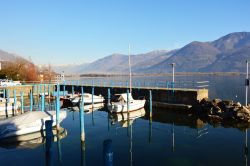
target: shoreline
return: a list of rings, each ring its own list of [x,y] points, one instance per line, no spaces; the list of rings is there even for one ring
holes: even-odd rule
[[[246,74],[247,73],[237,72],[210,72],[206,73],[200,72],[177,72],[176,71],[175,76],[241,76]],[[64,77],[114,77],[129,76],[129,74],[98,74],[93,73],[92,75],[91,73],[89,74],[71,75],[67,75]],[[168,76],[172,76],[172,73],[158,74],[137,74],[135,73],[131,75],[134,77],[153,77]]]

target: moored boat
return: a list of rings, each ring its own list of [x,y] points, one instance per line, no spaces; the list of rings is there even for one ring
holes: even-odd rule
[[[35,111],[33,112],[27,112],[18,116],[13,117],[0,121],[0,139],[7,138],[9,137],[22,135],[35,132],[41,131],[45,129],[45,121],[48,120],[53,120],[53,122],[52,126],[55,126],[56,124],[56,111],[44,111],[46,112],[40,111]],[[60,121],[59,123],[64,119],[66,118],[66,111],[60,111]]]
[[[115,96],[117,97],[117,101],[115,102],[111,102],[111,103],[108,107],[109,111],[112,112],[123,112],[134,111],[139,109],[144,108],[145,103],[146,101],[145,99],[139,100],[134,100],[131,94],[132,93],[128,93],[129,96],[127,97],[127,93],[124,93],[120,94],[116,94]],[[129,102],[128,103],[127,99],[128,97],[129,98]],[[128,107],[129,105],[129,109]]]

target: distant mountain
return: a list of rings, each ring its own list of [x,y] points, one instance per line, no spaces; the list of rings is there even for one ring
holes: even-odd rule
[[[80,74],[82,73],[78,73],[89,64],[88,63],[84,63],[82,64],[77,64],[61,65],[52,65],[52,70],[57,73],[62,73],[63,71],[66,75],[69,74]]]
[[[226,52],[231,50],[238,49],[243,47],[248,46],[250,45],[250,32],[234,32],[236,33],[232,33],[218,39],[213,42],[211,42],[211,44],[222,52]]]
[[[90,64],[81,71],[81,73],[108,73],[112,74],[117,73],[128,73],[129,69],[128,62],[128,55],[118,54],[112,54],[112,55],[105,57],[94,62]],[[154,51],[147,53],[143,54],[131,55],[131,61],[132,71],[135,72],[140,72],[147,68],[160,62],[168,58],[175,51],[157,50],[158,51]]]
[[[250,44],[250,32],[239,32],[235,33],[232,33],[211,42],[193,42],[187,45],[180,49],[176,52],[169,58],[164,61],[157,64],[151,67],[146,70],[147,73],[162,73],[171,72],[171,66],[168,64],[176,63],[175,71],[180,72],[232,72],[230,71],[239,72],[245,72],[245,61],[250,59],[250,54],[249,50]]]
[[[207,42],[193,42],[176,51],[170,58],[169,58],[147,69],[147,72],[152,73],[164,73],[169,72],[172,70],[170,64],[175,63],[176,65],[176,71],[179,72],[184,72],[182,71],[189,72],[195,72],[199,71],[200,68],[203,68],[213,63],[216,59],[216,55],[221,52],[216,48],[214,47],[209,43]]]
[[[225,72],[245,72],[246,70],[246,60],[250,60],[250,46],[244,46],[246,47],[241,47],[241,48],[229,51],[219,54],[217,60],[213,63],[202,69],[199,70],[202,72],[218,72],[216,71]]]

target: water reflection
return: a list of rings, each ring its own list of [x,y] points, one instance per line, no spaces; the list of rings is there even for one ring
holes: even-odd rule
[[[141,117],[145,116],[146,113],[144,108],[141,109],[129,112],[121,113],[112,113],[108,116],[110,116],[111,124],[114,125],[119,122],[120,126],[123,128],[127,128],[129,139],[129,165],[132,166],[133,164],[133,124],[136,119]],[[107,149],[111,149],[112,141],[113,140],[104,140],[106,141],[104,146],[108,146],[109,148]],[[109,166],[113,164],[109,162],[108,163],[106,161],[104,165],[109,164]],[[108,150],[109,154],[111,154],[111,150]],[[112,161],[111,158],[107,161]],[[107,145],[107,141],[108,143],[110,145]],[[103,158],[106,159],[106,156]],[[113,153],[112,151],[112,155],[113,157]],[[151,139],[150,137],[149,139]]]
[[[44,144],[45,142],[45,131],[40,131],[42,132],[37,132],[29,134],[19,136],[15,137],[11,137],[0,141],[0,147],[7,149],[28,149],[34,149]],[[53,129],[53,142],[61,142],[59,141],[67,136],[67,130],[62,128],[58,134],[56,129]]]
[[[135,111],[123,113],[111,113],[110,116],[111,124],[113,125],[117,123],[118,122],[120,123],[121,127],[127,127],[131,125],[133,124],[131,123],[133,123],[135,119],[145,116],[146,113],[144,108],[140,109]]]

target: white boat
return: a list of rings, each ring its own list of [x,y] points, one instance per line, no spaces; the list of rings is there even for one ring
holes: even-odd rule
[[[129,95],[129,104],[127,101],[127,93],[122,93],[123,94],[118,94],[114,95],[117,96],[117,102],[111,102],[111,105],[108,106],[109,111],[112,112],[125,112],[138,110],[142,108],[144,108],[145,103],[146,101],[145,99],[141,100],[134,100],[132,97],[131,93],[128,93]],[[129,106],[129,111],[127,107],[127,106]]]
[[[51,125],[55,126],[56,124],[56,111],[45,111],[47,112],[39,111],[35,111],[33,112],[27,112],[23,114],[13,117],[0,121],[0,139],[7,138],[9,137],[22,135],[35,132],[41,131],[45,129],[45,121],[48,120],[53,120],[53,124]],[[66,111],[60,111],[60,121],[59,123],[64,119],[66,118]]]
[[[6,79],[2,79],[1,81],[0,79],[0,86],[20,86],[21,85],[20,81],[15,81]]]
[[[122,128],[123,127],[127,127],[132,124],[135,119],[145,116],[146,113],[144,108],[134,111],[132,111],[128,113],[115,113],[111,114],[111,123],[114,124],[117,122],[120,122]]]
[[[84,93],[84,104],[92,104],[92,94],[88,93]],[[76,95],[78,96],[75,96],[71,98],[68,99],[72,102],[73,105],[78,105],[81,100],[81,95]],[[103,103],[104,99],[105,100],[103,96],[99,95],[100,96],[94,95],[93,96],[93,103]]]

